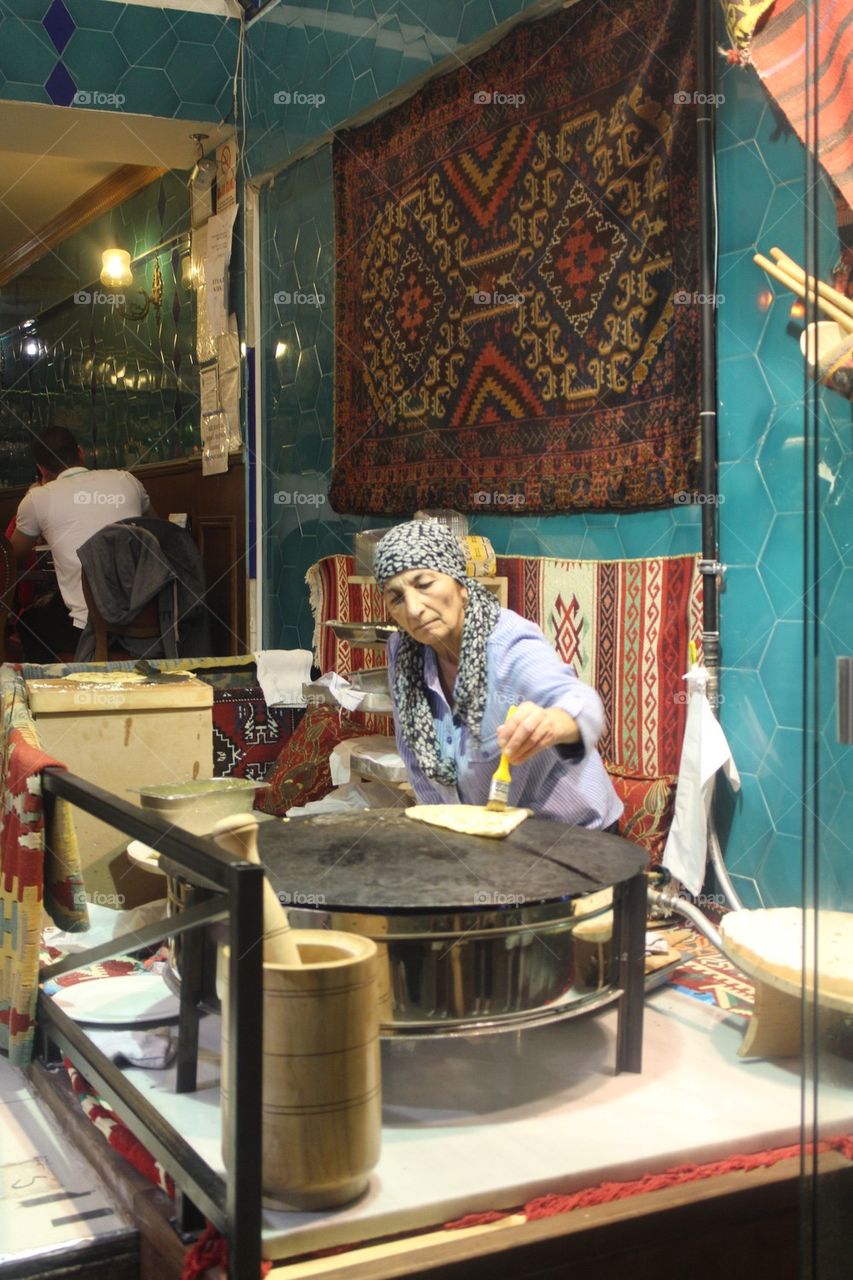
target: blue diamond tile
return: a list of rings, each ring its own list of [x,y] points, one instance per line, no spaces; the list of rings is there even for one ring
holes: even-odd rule
[[[50,7],[42,20],[42,24],[55,47],[57,52],[61,54],[76,28],[74,21],[65,6],[62,0],[52,0]]]
[[[74,98],[77,88],[67,69],[60,59],[55,66],[44,87],[54,105],[69,106]]]

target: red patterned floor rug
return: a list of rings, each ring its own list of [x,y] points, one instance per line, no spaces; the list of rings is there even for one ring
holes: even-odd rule
[[[674,990],[743,1018],[751,1018],[754,1002],[754,985],[721,953],[701,934],[694,932],[693,938],[683,949],[692,952],[691,958],[673,972],[667,984]]]
[[[335,465],[330,500],[341,513],[408,514],[422,506],[514,515],[667,506],[696,487],[699,444],[697,429],[700,300],[698,290],[693,0],[626,0],[617,7],[583,1],[514,30],[484,54],[429,83],[400,106],[359,129],[337,135],[333,152],[337,236]]]

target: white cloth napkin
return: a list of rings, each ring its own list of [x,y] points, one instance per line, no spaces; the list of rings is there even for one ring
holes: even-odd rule
[[[706,694],[708,675],[706,667],[697,665],[687,673],[688,705],[673,819],[663,856],[663,864],[694,896],[701,891],[705,873],[708,821],[716,773],[722,767],[734,791],[740,788],[739,774],[724,733],[712,710]]]
[[[305,649],[289,650],[263,650],[256,652],[257,677],[267,705],[306,706],[302,685],[309,681],[312,663],[312,652]]]
[[[329,759],[330,772],[333,784],[339,786],[348,783],[351,777],[352,757],[354,750],[360,756],[389,771],[389,780],[393,781],[400,777],[405,780],[405,769],[394,738],[388,735],[366,735],[342,741],[331,753]]]
[[[366,695],[365,691],[355,689],[345,678],[334,672],[329,672],[324,674],[312,683],[311,687],[327,690],[337,702],[347,710],[356,710]]]
[[[89,1028],[86,1034],[109,1059],[118,1065],[127,1065],[152,1069],[165,1069],[173,1060],[177,1051],[177,1033],[168,1028],[161,1028],[145,1031],[135,1031],[127,1029],[111,1031]]]
[[[288,810],[285,816],[293,818],[305,817],[323,813],[335,813],[359,811],[375,808],[407,807],[408,798],[399,788],[379,782],[362,782],[351,782],[336,788],[323,798]]]

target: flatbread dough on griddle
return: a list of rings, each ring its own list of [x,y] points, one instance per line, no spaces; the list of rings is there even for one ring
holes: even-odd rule
[[[494,838],[506,837],[531,814],[531,810],[519,808],[508,808],[502,811],[488,809],[483,806],[460,804],[427,804],[413,806],[404,810],[406,817],[463,834]]]

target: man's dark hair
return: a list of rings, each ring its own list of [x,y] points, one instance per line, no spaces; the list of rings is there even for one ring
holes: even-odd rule
[[[70,467],[77,465],[79,460],[78,445],[71,431],[64,427],[50,427],[32,440],[31,451],[36,463],[52,473],[58,473]]]

